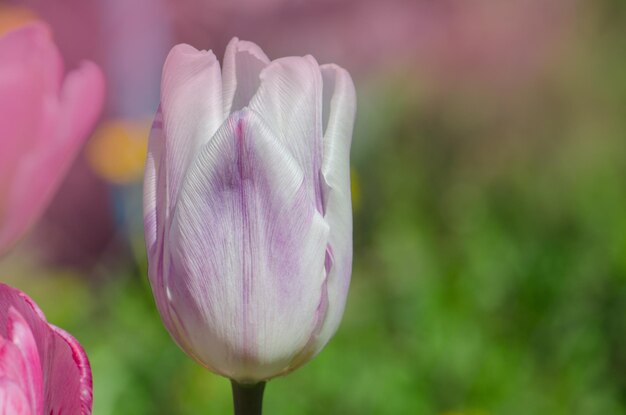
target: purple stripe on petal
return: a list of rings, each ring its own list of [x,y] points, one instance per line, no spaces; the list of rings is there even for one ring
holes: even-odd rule
[[[254,207],[249,206],[248,196],[246,193],[247,187],[244,182],[246,180],[252,180],[250,162],[246,153],[244,129],[244,118],[236,115],[235,139],[236,141],[236,163],[238,174],[233,184],[239,195],[241,218],[242,241],[241,248],[241,262],[243,286],[242,293],[242,309],[243,347],[244,355],[249,358],[254,355],[253,346],[253,332],[249,322],[251,321],[250,310],[250,305],[253,287],[252,284],[252,264],[249,264],[253,254],[252,249],[252,233],[249,210]]]

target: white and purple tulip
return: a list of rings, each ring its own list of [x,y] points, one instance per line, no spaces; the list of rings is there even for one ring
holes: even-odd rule
[[[80,345],[71,335],[47,322],[43,313],[34,302],[22,292],[4,284],[0,284],[0,415],[30,415],[67,414],[86,415],[91,414],[92,404],[92,380],[90,367],[86,354]]]
[[[242,383],[255,383],[290,372],[316,355],[334,334],[342,317],[350,279],[352,258],[352,222],[349,155],[356,104],[354,85],[347,71],[335,65],[319,65],[313,57],[289,57],[270,61],[257,45],[234,38],[227,47],[222,70],[214,54],[185,45],[174,46],[165,62],[161,87],[161,102],[150,137],[144,187],[144,215],[150,282],[164,324],[179,346],[207,369]]]

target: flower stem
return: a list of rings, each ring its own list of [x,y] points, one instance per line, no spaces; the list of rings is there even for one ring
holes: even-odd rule
[[[262,405],[265,382],[262,382],[254,384],[240,384],[233,380],[231,380],[234,406],[234,415],[262,415]]]

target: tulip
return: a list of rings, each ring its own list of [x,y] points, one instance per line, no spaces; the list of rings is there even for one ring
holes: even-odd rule
[[[179,44],[170,51],[163,69],[160,106],[150,135],[144,187],[144,220],[151,287],[164,324],[178,345],[191,357],[211,371],[234,380],[236,384],[256,384],[294,370],[317,354],[336,331],[343,313],[351,272],[352,250],[352,220],[349,171],[349,154],[356,103],[353,83],[347,71],[335,65],[319,65],[312,56],[281,58],[271,62],[257,45],[234,38],[227,47],[222,71],[214,53]]]
[[[43,313],[31,298],[22,292],[4,284],[0,284],[0,415],[91,414],[92,402],[92,382],[90,366],[86,354],[78,342],[70,335],[61,329],[47,322]]]
[[[39,217],[53,195],[83,142],[94,125],[102,107],[104,95],[104,83],[102,74],[95,64],[86,62],[63,78],[63,62],[46,26],[36,21],[11,31],[0,38],[0,254],[6,251]]]

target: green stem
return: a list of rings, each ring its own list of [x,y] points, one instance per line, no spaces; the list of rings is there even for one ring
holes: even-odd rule
[[[254,384],[240,384],[233,380],[231,382],[233,395],[234,409],[234,415],[262,415],[262,405],[265,382],[262,382]]]

